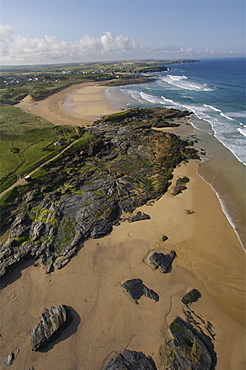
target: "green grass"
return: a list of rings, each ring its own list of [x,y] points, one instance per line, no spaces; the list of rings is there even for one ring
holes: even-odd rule
[[[75,143],[68,149],[67,153],[71,152],[77,149],[81,148],[91,141],[94,140],[95,137],[96,136],[89,132],[85,132],[83,136]]]
[[[54,142],[63,139],[67,145],[78,138],[78,134],[74,127],[68,126],[55,126],[41,118],[32,114],[28,114],[13,106],[1,104],[0,109],[0,155],[1,159],[0,168],[0,181],[1,191],[9,187],[15,180],[17,175],[23,176],[60,152],[66,146],[55,146]]]
[[[117,113],[114,113],[110,115],[105,116],[104,119],[106,122],[109,121],[120,120],[131,116],[132,114],[133,113],[129,110],[121,112]]]

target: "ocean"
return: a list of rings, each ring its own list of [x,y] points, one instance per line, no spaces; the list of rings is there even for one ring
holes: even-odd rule
[[[220,201],[223,210],[234,229],[243,247],[245,246],[245,176],[246,154],[245,146],[246,142],[245,81],[246,58],[237,59],[223,59],[203,60],[199,62],[174,65],[167,65],[168,71],[159,73],[147,74],[151,77],[155,76],[155,81],[138,85],[131,85],[109,88],[106,92],[112,99],[113,95],[116,99],[124,100],[126,107],[157,107],[174,108],[182,110],[189,110],[192,114],[189,121],[193,126],[199,142],[198,146],[204,148],[207,154],[198,168],[198,173],[211,185]]]

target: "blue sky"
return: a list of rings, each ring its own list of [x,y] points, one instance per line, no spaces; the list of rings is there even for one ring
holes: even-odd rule
[[[1,64],[32,64],[66,62],[74,62],[147,58],[159,59],[232,57],[245,55],[245,1],[204,0],[140,1],[125,1],[121,0],[105,1],[92,0],[88,1],[33,0],[29,1],[15,0],[1,0]]]

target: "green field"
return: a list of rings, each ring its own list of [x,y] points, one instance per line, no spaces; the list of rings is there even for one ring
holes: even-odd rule
[[[79,129],[69,126],[55,126],[39,117],[24,112],[17,108],[10,105],[2,105],[0,107],[0,156],[1,160],[0,167],[0,190],[2,191],[15,182],[18,175],[22,177],[27,173],[34,169],[40,164],[53,157],[67,145],[79,137],[80,134]],[[55,147],[54,143],[60,140],[64,140],[64,145]]]

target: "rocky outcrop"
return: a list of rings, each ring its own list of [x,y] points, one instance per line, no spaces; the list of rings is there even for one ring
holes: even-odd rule
[[[169,327],[174,339],[167,343],[170,350],[168,357],[168,369],[171,370],[183,369],[204,370],[214,370],[217,362],[217,359],[213,344],[210,338],[202,332],[198,332],[193,326],[185,321],[181,318],[177,317],[172,323]]]
[[[128,350],[125,350],[122,354],[118,354],[114,359],[110,360],[108,364],[104,370],[157,370],[157,369],[153,360],[150,356],[146,356],[141,352],[132,351]]]
[[[150,289],[146,287],[141,279],[130,279],[132,280],[128,280],[122,284],[123,287],[133,300],[137,303],[138,303],[138,301],[143,295],[149,298],[155,300],[153,301],[157,302],[159,301],[159,297],[157,293]]]
[[[132,214],[136,209],[151,200],[158,199],[166,191],[170,184],[173,169],[184,159],[191,158],[185,153],[192,143],[180,140],[175,134],[161,132],[153,129],[159,122],[169,122],[171,126],[173,117],[183,117],[189,113],[172,109],[147,108],[145,109],[134,109],[107,116],[96,122],[92,128],[84,134],[83,138],[57,159],[43,167],[45,175],[38,177],[32,176],[32,180],[24,187],[17,187],[10,193],[1,209],[2,222],[1,229],[5,242],[0,245],[0,275],[2,276],[17,264],[29,258],[40,259],[46,267],[46,272],[50,273],[57,268],[61,268],[69,262],[88,238],[97,238],[111,232],[113,226],[119,223],[123,212]],[[128,218],[131,222],[142,219],[148,219],[148,215],[138,213]]]
[[[138,211],[133,217],[129,218],[129,222],[137,222],[135,221],[150,219],[150,216],[143,212]]]
[[[187,293],[182,299],[182,303],[184,303],[186,305],[190,304],[194,302],[199,301],[197,300],[201,297],[201,293],[196,289],[193,289]]]
[[[68,309],[63,305],[55,307],[51,307],[49,310],[45,309],[41,316],[41,320],[37,326],[33,329],[32,334],[31,343],[31,347],[33,351],[37,351],[42,349],[46,347],[49,343],[58,337],[59,332],[67,326],[71,322],[72,318]]]
[[[177,256],[175,251],[173,250],[168,254],[158,253],[156,252],[151,255],[149,259],[150,260],[150,264],[156,269],[158,268],[162,273],[166,273],[170,271],[173,261],[175,258]]]
[[[183,191],[183,190],[187,189],[186,184],[187,183],[189,182],[189,178],[186,176],[182,177],[184,178],[179,178],[176,182],[176,184],[172,192],[172,195],[176,196],[177,195]]]

